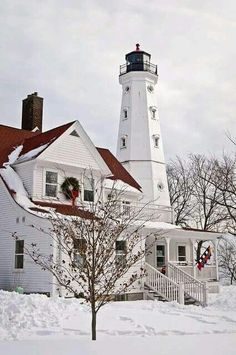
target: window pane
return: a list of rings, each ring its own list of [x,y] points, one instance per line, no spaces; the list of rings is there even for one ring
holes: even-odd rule
[[[126,266],[126,255],[124,254],[117,254],[115,259],[116,267],[123,268]]]
[[[73,261],[76,267],[82,267],[84,264],[84,256],[83,256],[80,254],[76,252],[75,251]]]
[[[94,192],[92,191],[84,190],[84,201],[88,201],[93,202],[94,200]]]
[[[165,246],[163,245],[157,245],[157,256],[161,256],[159,257],[164,256],[165,256]]]
[[[124,251],[125,253],[126,249],[126,241],[116,241],[116,251]]]
[[[46,187],[45,192],[46,196],[55,197],[57,196],[57,185],[50,185],[46,184]]]
[[[17,240],[15,244],[15,254],[23,254],[24,252],[24,240]]]
[[[181,256],[185,256],[186,254],[186,250],[185,246],[178,246],[178,255]]]
[[[23,269],[23,265],[24,255],[16,255],[15,258],[15,268],[18,269]]]
[[[75,239],[73,240],[74,246],[74,248],[76,251],[85,252],[86,250],[87,243],[85,239]]]
[[[156,249],[156,253],[157,259],[156,257],[157,263],[157,267],[160,267],[165,265],[165,246],[163,245],[157,245]]]
[[[94,189],[94,179],[86,177],[84,177],[84,189],[87,190],[93,191]]]
[[[58,174],[56,172],[52,172],[48,171],[46,173],[46,183],[52,183],[57,184],[57,180]]]
[[[186,261],[186,247],[184,246],[178,246],[178,261]]]

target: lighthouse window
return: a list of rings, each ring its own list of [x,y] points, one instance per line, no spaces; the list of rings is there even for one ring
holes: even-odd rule
[[[159,146],[159,139],[160,139],[159,135],[153,135],[154,145],[154,147],[158,148]]]
[[[121,148],[126,148],[127,144],[127,140],[126,136],[122,136],[124,137],[121,137]]]
[[[155,147],[158,147],[159,145],[159,137],[155,137],[154,139],[154,143]]]
[[[126,119],[128,118],[128,111],[129,110],[125,109],[123,111],[123,118]]]
[[[152,109],[151,114],[152,114],[152,118],[155,119],[156,117],[156,110],[154,109]]]

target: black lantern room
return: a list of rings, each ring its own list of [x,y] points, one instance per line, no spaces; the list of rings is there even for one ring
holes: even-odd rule
[[[157,66],[151,63],[150,64],[151,55],[146,52],[140,50],[140,45],[136,43],[136,50],[129,53],[125,56],[126,62],[127,63],[121,66],[120,67],[120,75],[126,74],[126,73],[134,71],[147,71],[157,75]]]

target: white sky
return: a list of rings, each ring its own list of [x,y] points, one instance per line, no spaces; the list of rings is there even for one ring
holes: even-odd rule
[[[0,123],[20,127],[21,123],[21,101],[28,94],[38,90],[40,96],[44,97],[44,130],[78,119],[96,145],[110,148],[115,153],[121,97],[121,88],[118,82],[119,65],[124,63],[124,55],[133,50],[137,42],[141,44],[141,49],[151,53],[153,63],[159,66],[159,108],[166,158],[174,158],[176,154],[185,155],[191,152],[220,154],[223,149],[234,150],[234,146],[228,142],[225,134],[227,130],[235,139],[236,135],[236,59],[236,4],[235,0],[121,0],[117,1],[107,0],[0,0]]]

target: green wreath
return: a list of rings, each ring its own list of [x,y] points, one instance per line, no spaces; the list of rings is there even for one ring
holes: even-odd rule
[[[67,177],[61,185],[61,189],[67,200],[68,199],[72,199],[72,191],[76,191],[79,192],[80,190],[80,186],[79,182],[76,178],[72,177]]]

